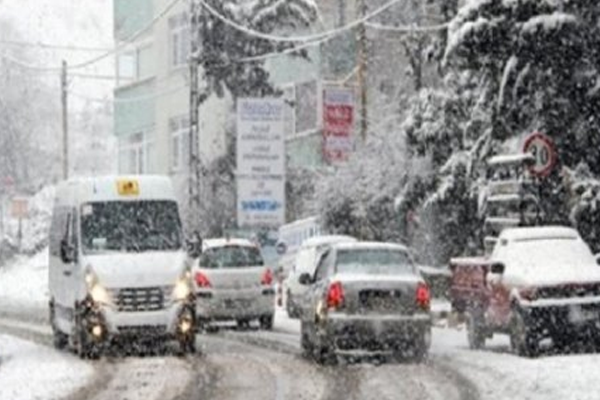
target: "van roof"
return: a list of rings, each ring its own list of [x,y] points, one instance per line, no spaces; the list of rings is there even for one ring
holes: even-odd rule
[[[544,227],[532,227],[510,228],[503,230],[500,236],[501,239],[514,240],[530,240],[541,239],[564,238],[576,239],[580,237],[578,233],[574,228],[559,226],[546,226]]]
[[[251,241],[247,239],[239,238],[212,238],[203,240],[202,244],[203,250],[211,248],[229,246],[253,247],[257,247],[257,245]]]
[[[312,237],[307,239],[302,242],[302,248],[316,247],[318,246],[338,243],[345,242],[355,242],[358,240],[353,237],[345,235],[324,235]]]
[[[158,200],[171,200],[176,201],[175,193],[171,181],[167,176],[151,175],[111,175],[110,176],[79,178],[70,179],[59,184],[57,188],[55,201],[57,205],[74,206],[90,202],[121,201]]]
[[[396,250],[408,252],[409,251],[407,247],[403,245],[394,243],[382,242],[346,242],[342,243],[337,243],[332,245],[332,248],[339,250]]]

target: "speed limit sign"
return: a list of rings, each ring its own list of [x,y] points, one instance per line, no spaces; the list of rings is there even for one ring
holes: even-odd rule
[[[554,167],[557,161],[557,157],[553,141],[547,136],[538,132],[534,132],[526,138],[523,149],[523,152],[532,154],[534,158],[534,162],[528,167],[531,174],[537,177],[547,177]]]

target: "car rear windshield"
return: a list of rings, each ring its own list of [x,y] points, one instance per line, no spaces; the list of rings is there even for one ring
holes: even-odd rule
[[[200,267],[204,268],[213,269],[236,268],[252,266],[263,266],[264,262],[259,249],[255,247],[245,246],[237,246],[233,245],[231,246],[215,247],[204,250],[200,260]]]
[[[82,205],[81,212],[81,236],[83,252],[89,254],[108,252],[137,252],[178,250],[182,248],[182,235],[177,203],[173,201],[113,201],[109,202],[95,202]]]
[[[409,256],[406,252],[400,250],[380,249],[353,249],[351,250],[339,250],[337,256],[337,273],[348,274],[392,275],[403,274],[414,274],[414,268]]]

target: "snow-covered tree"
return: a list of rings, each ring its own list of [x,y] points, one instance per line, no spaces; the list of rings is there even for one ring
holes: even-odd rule
[[[235,98],[246,96],[258,96],[274,94],[275,90],[269,80],[269,72],[264,68],[265,59],[248,61],[249,58],[283,50],[295,44],[287,42],[278,42],[253,36],[248,33],[230,26],[204,8],[198,18],[199,31],[196,36],[199,40],[198,53],[191,55],[198,59],[206,83],[204,97],[214,94],[221,96],[227,91]],[[268,33],[296,32],[307,29],[316,18],[316,6],[313,0],[259,0],[250,2],[239,0],[206,0],[212,9],[228,20],[255,32]],[[305,56],[305,52],[299,51],[298,56]]]

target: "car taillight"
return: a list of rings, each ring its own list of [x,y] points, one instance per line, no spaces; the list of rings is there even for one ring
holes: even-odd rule
[[[530,301],[536,300],[538,295],[537,290],[538,289],[532,288],[523,288],[519,290],[519,295],[522,299]]]
[[[333,282],[329,287],[327,295],[327,307],[330,309],[337,309],[342,307],[344,302],[344,293],[342,285],[340,282]]]
[[[210,281],[206,275],[198,271],[195,275],[195,281],[198,287],[201,288],[209,288],[212,286]]]
[[[263,274],[261,278],[261,284],[267,286],[268,286],[272,285],[273,281],[273,275],[270,269],[266,269]]]
[[[431,297],[429,288],[426,284],[421,282],[417,285],[416,294],[416,302],[418,307],[424,310],[430,310],[430,305]]]

